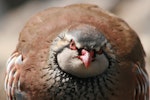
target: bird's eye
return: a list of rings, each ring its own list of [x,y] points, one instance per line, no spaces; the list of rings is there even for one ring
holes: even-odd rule
[[[77,48],[75,43],[72,39],[70,42],[69,48],[70,47],[71,50],[76,50]]]

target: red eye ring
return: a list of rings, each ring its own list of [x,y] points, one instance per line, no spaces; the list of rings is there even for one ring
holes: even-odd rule
[[[71,50],[77,50],[77,48],[75,43],[72,39],[70,42],[69,48],[70,47]]]

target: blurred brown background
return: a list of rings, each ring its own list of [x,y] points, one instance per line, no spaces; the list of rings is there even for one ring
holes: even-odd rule
[[[124,19],[137,33],[139,36],[141,40],[147,55],[146,60],[146,64],[149,74],[150,72],[150,23],[150,0],[0,0],[0,100],[6,100],[4,91],[3,87],[5,70],[5,64],[10,54],[12,53],[16,46],[19,33],[26,22],[31,16],[40,11],[49,7],[58,6],[64,6],[69,4],[78,3],[87,3],[96,4],[103,8],[112,12]]]

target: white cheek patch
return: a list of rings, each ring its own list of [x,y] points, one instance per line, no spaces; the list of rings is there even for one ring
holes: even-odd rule
[[[77,56],[78,56],[78,52],[74,50],[71,50],[67,48],[65,48],[62,52],[57,55],[58,64],[59,64],[61,69],[64,70],[68,70],[72,68],[74,64],[72,63],[74,63],[73,60],[74,59],[78,59]]]
[[[100,54],[102,55],[97,55],[94,62],[90,64],[92,65],[90,66],[91,70],[92,70],[96,73],[94,74],[98,74],[102,73],[108,68],[109,64],[108,60],[104,54]]]
[[[100,55],[97,55],[95,59],[97,59],[93,62],[91,62],[90,66],[87,68],[86,68],[81,60],[77,58],[78,54],[79,53],[75,50],[71,50],[67,48],[64,49],[64,50],[57,55],[57,60],[59,61],[57,61],[59,65],[60,68],[64,71],[78,77],[85,78],[95,76],[100,74],[106,70],[104,69],[107,69],[109,62],[108,64],[108,59],[106,58],[104,54]]]

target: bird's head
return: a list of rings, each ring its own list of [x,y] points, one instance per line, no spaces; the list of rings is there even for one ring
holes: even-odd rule
[[[77,24],[73,25],[68,28],[57,37],[53,43],[53,50],[56,51],[56,56],[57,62],[59,66],[63,71],[78,77],[83,78],[92,77],[98,75],[102,73],[108,68],[109,64],[109,60],[105,54],[103,47],[106,46],[107,40],[104,35],[93,26],[85,24]]]

